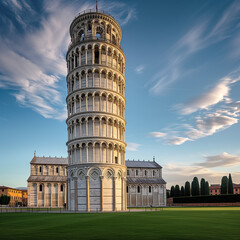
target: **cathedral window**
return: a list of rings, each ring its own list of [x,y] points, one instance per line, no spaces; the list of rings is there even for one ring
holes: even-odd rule
[[[115,162],[117,165],[118,161],[118,157],[115,157]]]
[[[63,192],[63,183],[61,186],[61,192]]]
[[[155,176],[155,171],[153,169],[153,176]]]
[[[127,170],[127,174],[129,177],[129,170]]]
[[[136,176],[138,176],[138,170],[136,170]]]
[[[40,165],[39,172],[42,173],[42,167]]]
[[[150,185],[149,188],[149,193],[151,193],[152,189]]]
[[[140,193],[140,186],[137,187],[137,192]]]
[[[59,168],[57,166],[56,171],[57,175],[59,172]]]
[[[39,189],[40,192],[44,191],[43,190],[43,186],[44,185],[40,184]]]
[[[145,176],[147,176],[147,170],[145,170]]]

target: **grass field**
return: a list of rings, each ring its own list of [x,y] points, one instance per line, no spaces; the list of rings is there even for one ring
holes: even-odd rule
[[[213,239],[240,239],[240,208],[237,207],[215,208],[166,208],[162,211],[144,212],[108,213],[91,213],[87,214],[63,213],[6,213],[0,214],[0,239],[72,239],[127,239]]]

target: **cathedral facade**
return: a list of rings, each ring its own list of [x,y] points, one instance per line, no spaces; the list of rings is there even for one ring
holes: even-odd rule
[[[35,155],[34,156],[30,163],[30,176],[28,179],[28,207],[58,207],[62,208],[67,206],[67,199],[69,199],[70,192],[67,188],[67,172],[68,158],[46,157],[39,157]],[[126,193],[127,207],[149,207],[151,204],[153,207],[166,206],[166,183],[162,177],[162,168],[156,161],[138,161],[126,160],[125,163],[127,167],[127,184],[125,189]],[[81,185],[77,185],[77,190],[80,191],[84,198],[86,189],[82,191]],[[86,209],[79,209],[75,211],[86,211]],[[91,209],[88,211],[98,211],[99,209]],[[104,178],[101,174],[99,178]],[[108,195],[111,197],[112,192]]]
[[[68,160],[67,158],[47,157],[39,157],[34,154],[34,156],[30,163],[30,176],[27,181],[28,183],[28,207],[64,207],[67,201],[66,197],[67,195],[67,187],[66,183],[67,181],[67,170]]]

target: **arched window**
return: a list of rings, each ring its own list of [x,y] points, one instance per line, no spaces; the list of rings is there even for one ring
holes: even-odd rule
[[[61,186],[61,192],[63,192],[63,183]]]
[[[153,176],[155,176],[155,171],[153,169]]]
[[[129,170],[127,170],[127,176],[129,176]]]
[[[137,192],[140,193],[140,186],[137,187]]]
[[[151,193],[152,189],[150,185],[149,188],[149,193]]]
[[[84,31],[82,29],[79,33],[80,41],[84,40]]]
[[[136,176],[138,176],[138,170],[136,170]]]
[[[145,176],[147,176],[147,170],[145,170]]]
[[[115,157],[115,163],[118,164],[118,157]]]
[[[59,168],[57,166],[56,171],[57,175],[59,172]]]
[[[40,165],[39,172],[42,173],[42,167]]]
[[[42,192],[43,190],[43,185],[41,183],[39,186],[39,191]]]
[[[98,46],[95,46],[94,52],[95,58],[95,64],[99,64],[99,51]]]

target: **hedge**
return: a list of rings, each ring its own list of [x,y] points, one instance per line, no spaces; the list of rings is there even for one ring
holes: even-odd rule
[[[236,202],[240,202],[240,194],[232,194],[230,195],[218,195],[200,196],[182,197],[174,197],[173,199],[173,203],[221,203]]]
[[[8,205],[10,201],[10,196],[5,195],[1,195],[0,198],[0,205]]]

